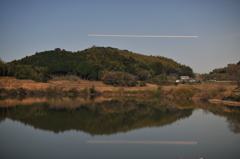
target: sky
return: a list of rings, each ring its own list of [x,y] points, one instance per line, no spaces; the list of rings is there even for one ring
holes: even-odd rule
[[[240,0],[116,0],[12,0],[0,0],[0,57],[3,61],[8,62],[26,57],[45,50],[52,50],[59,48],[74,52],[79,51],[95,46],[112,47],[145,55],[162,56],[172,59],[180,63],[191,67],[195,73],[208,73],[214,69],[224,67],[231,63],[236,63],[240,61]],[[198,36],[196,37],[153,37],[155,36]],[[89,36],[90,34],[105,35],[119,35],[121,36]],[[134,35],[126,37],[121,35]],[[139,35],[146,35],[146,37]]]

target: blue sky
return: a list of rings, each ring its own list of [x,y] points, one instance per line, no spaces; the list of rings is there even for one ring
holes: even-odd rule
[[[228,63],[237,63],[240,59],[240,0],[121,0],[117,1],[111,0],[40,0],[0,0],[0,56],[3,61],[7,62],[47,50],[52,50],[56,48],[61,48],[70,51],[76,51],[85,49],[94,46],[112,47],[120,49],[126,49],[130,51],[146,55],[157,55],[171,58],[178,62],[189,66],[197,73],[207,73],[215,68],[225,67]],[[90,34],[117,35],[155,35],[178,36],[198,36],[198,38],[167,38],[145,37],[103,37],[87,36]]]

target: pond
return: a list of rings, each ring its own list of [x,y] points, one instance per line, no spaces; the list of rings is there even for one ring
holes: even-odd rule
[[[87,159],[103,158],[106,159],[124,159],[128,158],[135,159],[153,159],[157,158],[172,159],[197,159],[201,158],[222,159],[236,159],[240,158],[240,109],[236,107],[189,101],[171,101],[159,98],[142,99],[136,98],[94,98],[90,97],[80,98],[45,98],[11,99],[0,100],[0,150],[1,158],[7,159],[18,158],[30,159],[54,158],[63,159],[67,158],[76,159],[82,158]]]

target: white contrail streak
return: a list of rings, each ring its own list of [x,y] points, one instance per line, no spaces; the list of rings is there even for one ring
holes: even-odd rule
[[[198,143],[194,141],[137,141],[121,140],[88,140],[87,143],[103,144],[167,144],[182,145],[195,145]]]
[[[109,35],[95,34],[90,34],[87,36],[97,36],[112,37],[177,37],[192,38],[196,38],[199,36],[166,36],[152,35]]]

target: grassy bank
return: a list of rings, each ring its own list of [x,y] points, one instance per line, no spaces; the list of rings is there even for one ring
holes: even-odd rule
[[[119,88],[116,90],[107,90],[99,91],[94,85],[90,87],[85,87],[84,89],[80,90],[73,88],[66,90],[62,87],[48,87],[45,89],[37,89],[33,90],[27,89],[21,87],[16,89],[10,89],[0,88],[0,94],[2,97],[13,96],[78,96],[84,95],[107,96],[118,96],[122,97],[127,96],[146,97],[153,96],[159,97],[159,96],[178,100],[182,99],[203,100],[216,99],[227,100],[240,101],[240,96],[236,94],[233,89],[228,89],[225,87],[217,87],[213,88],[205,87],[201,89],[190,85],[175,86],[169,89],[169,87],[160,86],[155,90],[131,90],[123,88]]]
[[[208,100],[211,99],[220,99],[240,101],[240,97],[234,91],[236,90],[237,86],[230,83],[204,82],[200,84],[195,84],[191,85],[189,84],[184,84],[164,86],[159,86],[152,84],[146,83],[145,87],[138,86],[134,87],[116,87],[104,84],[98,81],[90,81],[79,79],[72,78],[68,79],[69,77],[65,79],[60,78],[60,79],[55,78],[47,83],[36,82],[29,80],[19,80],[12,78],[6,77],[0,79],[0,96],[4,97],[11,96],[58,96],[56,95],[65,96],[88,95],[116,96],[135,96],[139,97],[150,96],[162,96],[167,98],[178,99]]]
[[[16,89],[10,89],[0,88],[0,94],[2,97],[11,96],[68,96],[85,95],[101,95],[101,92],[97,90],[96,90],[94,86],[88,88],[87,87],[82,90],[77,90],[76,88],[72,88],[68,90],[64,90],[63,88],[65,87],[49,87],[45,89],[34,89],[36,90],[26,89],[21,87]]]

